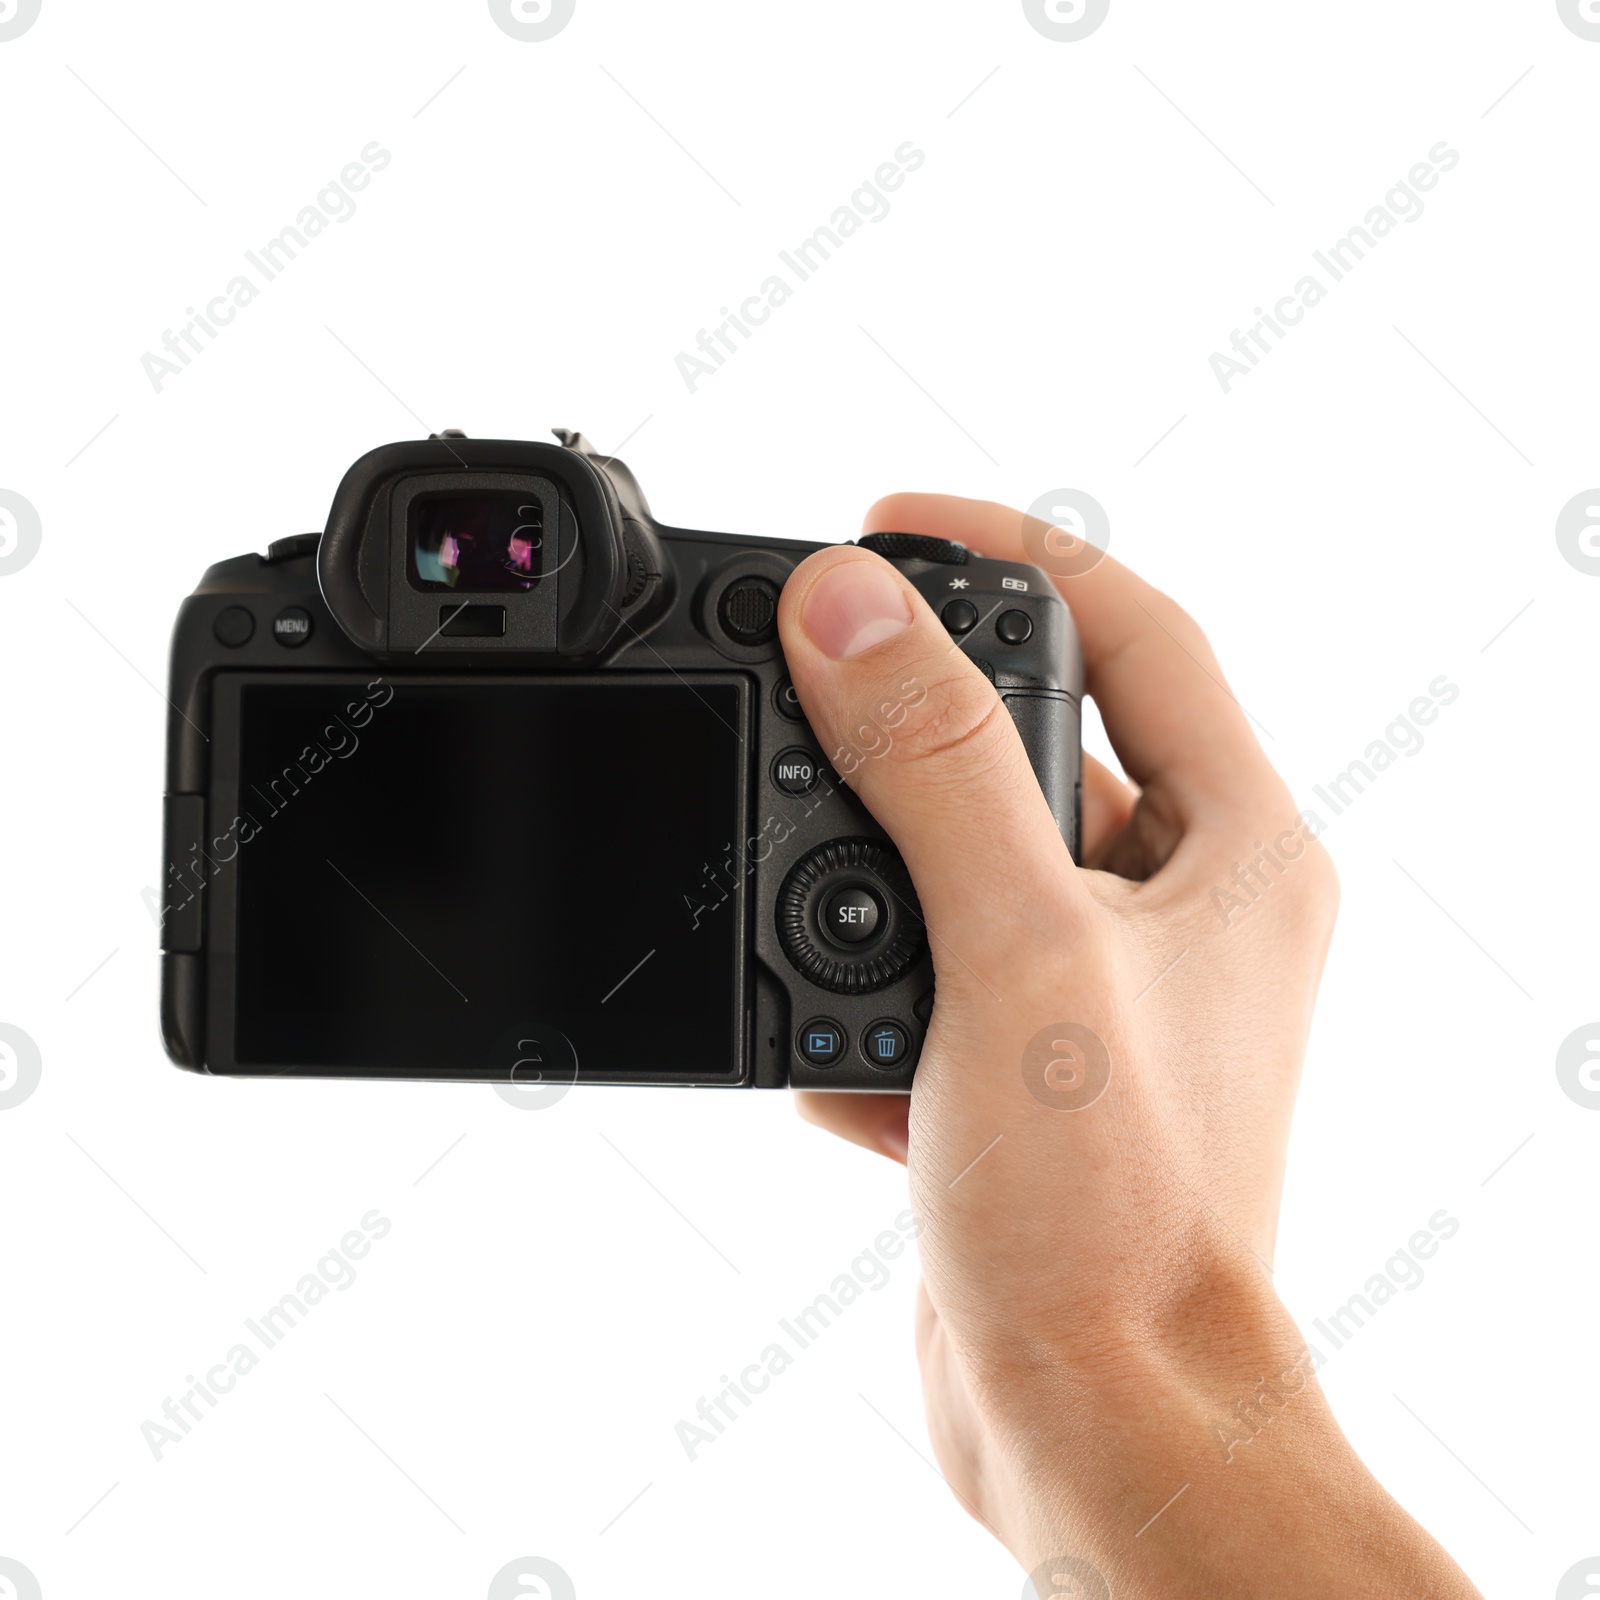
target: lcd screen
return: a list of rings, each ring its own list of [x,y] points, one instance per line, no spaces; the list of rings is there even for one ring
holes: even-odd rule
[[[512,1060],[543,1061],[514,1075],[517,1081],[550,1080],[575,1063],[577,1075],[626,1081],[635,1074],[726,1081],[738,1071],[742,967],[737,896],[713,914],[696,914],[707,869],[744,833],[742,688],[736,681],[653,678],[436,681],[339,675],[313,684],[246,681],[240,687],[239,781],[229,800],[242,819],[236,869],[234,1049],[239,1066],[435,1076],[505,1076]]]

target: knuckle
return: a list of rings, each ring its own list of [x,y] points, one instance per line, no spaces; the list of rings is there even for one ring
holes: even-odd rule
[[[1136,634],[1133,642],[1142,641],[1169,651],[1174,647],[1210,677],[1230,700],[1234,698],[1222,677],[1222,665],[1205,629],[1180,603],[1164,592],[1150,588],[1149,603],[1140,602],[1142,611],[1160,633]]]
[[[1203,901],[1226,929],[1250,923],[1258,935],[1273,939],[1325,941],[1331,932],[1340,901],[1339,880],[1331,857],[1303,821],[1294,827],[1277,829],[1270,825],[1240,832],[1239,840],[1254,838],[1253,845],[1239,850],[1230,868],[1223,865],[1230,857],[1216,855],[1207,870]]]
[[[1000,767],[1010,759],[1015,738],[1002,701],[992,688],[973,673],[933,680],[909,710],[887,754],[899,764],[916,766],[929,773],[948,772],[970,778]]]
[[[1314,941],[1324,939],[1331,930],[1338,909],[1340,894],[1338,876],[1330,855],[1320,844],[1311,841],[1303,854],[1282,877],[1279,915],[1285,931],[1292,935],[1301,934]]]
[[[1179,602],[1163,591],[1152,587],[1150,591],[1153,603],[1148,609],[1159,624],[1165,627],[1179,642],[1188,647],[1210,649],[1210,642],[1202,626]]]
[[[1308,851],[1305,863],[1306,870],[1301,891],[1306,910],[1316,915],[1319,920],[1332,921],[1338,910],[1341,894],[1339,876],[1331,855],[1322,845],[1314,842]]]

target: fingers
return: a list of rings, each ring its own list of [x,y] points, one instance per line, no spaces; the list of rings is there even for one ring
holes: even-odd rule
[[[1203,632],[1174,602],[1104,554],[1087,570],[1056,580],[1076,620],[1087,668],[1087,688],[1099,705],[1109,736],[1126,771],[1142,789],[1172,804],[1183,827],[1225,815],[1259,816],[1287,805],[1287,796],[1261,749],[1248,718],[1231,693]],[[909,531],[958,540],[981,554],[1063,569],[1066,563],[1052,556],[1061,536],[1052,526],[995,503],[935,495],[897,494],[878,502],[867,514],[866,531]]]
[[[1110,848],[1131,820],[1139,798],[1138,793],[1091,755],[1083,752],[1082,833],[1083,861],[1086,866],[1099,867]]]
[[[1060,912],[1075,890],[1071,859],[1041,792],[1016,729],[999,696],[907,581],[882,558],[853,546],[817,551],[798,567],[785,586],[778,616],[784,651],[796,690],[821,747],[897,845],[917,887],[943,985],[942,956],[956,955],[970,973],[976,952],[992,963],[1017,944],[1064,931]]]
[[[907,1162],[909,1096],[901,1094],[844,1094],[798,1090],[794,1097],[801,1116],[809,1122],[852,1143],[885,1155],[903,1165]]]

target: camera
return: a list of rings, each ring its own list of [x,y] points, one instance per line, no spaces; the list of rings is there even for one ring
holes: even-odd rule
[[[852,774],[884,753],[930,689],[908,678],[840,748],[820,748],[788,677],[775,623],[782,583],[817,543],[690,531],[656,523],[630,470],[566,429],[555,444],[469,439],[455,432],[380,447],[356,461],[337,488],[324,533],[295,535],[211,567],[178,612],[171,653],[161,930],[163,1036],[174,1063],[222,1075],[908,1090],[934,1005],[933,964],[914,886],[892,843],[849,787]],[[1068,850],[1078,855],[1082,666],[1070,612],[1037,566],[975,557],[959,542],[881,532],[860,540],[903,572],[986,676],[1013,718]],[[986,865],[978,853],[967,865],[979,893]]]

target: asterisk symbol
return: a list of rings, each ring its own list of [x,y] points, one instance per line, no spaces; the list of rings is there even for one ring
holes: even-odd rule
[[[969,587],[969,581],[963,578],[955,578],[950,580],[949,587],[952,589],[965,589]]]

